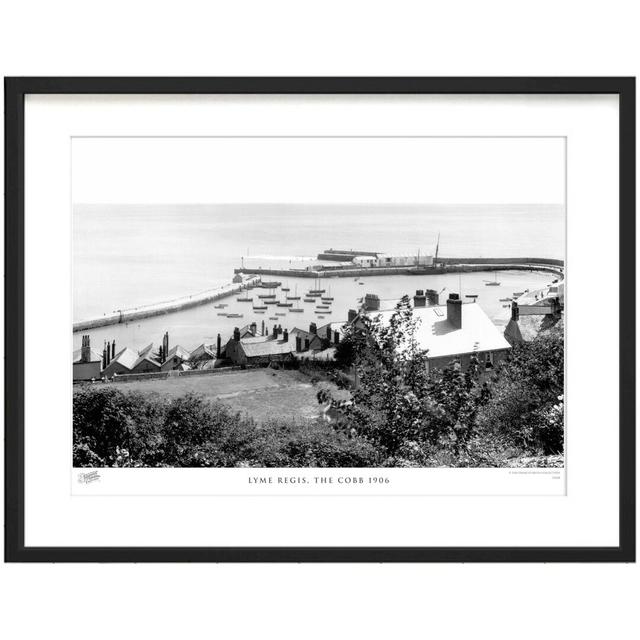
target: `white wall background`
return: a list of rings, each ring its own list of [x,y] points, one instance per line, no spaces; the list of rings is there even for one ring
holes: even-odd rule
[[[636,75],[640,72],[637,3],[623,1],[514,3],[510,1],[394,2],[327,0],[321,3],[248,1],[237,3],[206,1],[156,2],[121,0],[91,5],[80,1],[34,2],[5,3],[0,14],[0,59],[2,75]],[[578,565],[220,566],[199,565],[129,566],[1,565],[0,570],[0,618],[9,638],[174,638],[178,637],[263,638],[368,638],[372,637],[489,638],[574,638],[631,637],[638,626],[637,602],[640,595],[640,571],[637,566]]]

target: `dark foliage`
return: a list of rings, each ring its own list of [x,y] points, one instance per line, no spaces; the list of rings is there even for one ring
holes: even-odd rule
[[[563,454],[564,415],[563,402],[564,374],[564,346],[562,334],[548,335],[514,347],[506,361],[494,372],[486,372],[474,357],[465,371],[457,363],[443,370],[427,374],[426,358],[428,354],[417,347],[414,338],[416,323],[408,298],[402,299],[388,325],[366,318],[350,328],[342,344],[342,361],[354,367],[358,384],[353,393],[353,402],[347,405],[334,403],[338,418],[335,424],[337,430],[366,439],[379,449],[387,465],[396,466],[504,466],[523,456],[531,458]]]
[[[222,406],[190,394],[174,400],[143,396],[135,393],[126,393],[112,386],[88,387],[74,394],[74,465],[78,467],[88,466],[169,467],[227,467],[250,466],[279,467],[363,467],[378,466],[379,458],[375,448],[364,440],[337,434],[328,426],[319,422],[294,423],[275,421],[260,425]]]

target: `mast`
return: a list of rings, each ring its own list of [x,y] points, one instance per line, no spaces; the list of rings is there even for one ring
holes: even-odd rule
[[[438,232],[438,236],[437,240],[435,256],[434,261],[434,266],[437,266],[437,262],[439,247],[440,232]]]

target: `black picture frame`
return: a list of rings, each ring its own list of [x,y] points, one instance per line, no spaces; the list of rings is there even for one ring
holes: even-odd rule
[[[627,77],[360,77],[26,77],[5,79],[5,561],[12,562],[635,562],[635,137],[635,78]],[[24,255],[24,101],[26,94],[524,94],[615,94],[619,96],[620,286],[625,293],[625,313],[620,313],[620,348],[619,487],[619,545],[614,547],[253,547],[26,547],[24,543]]]

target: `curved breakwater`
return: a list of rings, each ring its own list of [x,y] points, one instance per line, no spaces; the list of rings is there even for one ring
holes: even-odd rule
[[[219,288],[188,296],[135,308],[122,310],[77,322],[73,326],[73,333],[103,327],[127,323],[186,310],[231,296],[244,290],[249,286],[258,284],[263,276],[278,276],[288,278],[310,278],[314,279],[410,275],[434,275],[496,271],[543,271],[562,277],[563,261],[543,258],[519,258],[497,259],[475,258],[442,258],[442,266],[434,267],[367,267],[357,268],[341,266],[337,267],[324,267],[320,269],[248,268],[235,268],[234,273],[249,276],[241,283],[233,283]]]
[[[256,276],[239,283],[231,284],[220,288],[172,300],[149,305],[143,307],[117,311],[100,317],[80,321],[73,324],[73,333],[90,329],[119,324],[172,313],[185,310],[231,296],[244,290],[249,286],[258,284],[261,278]]]

